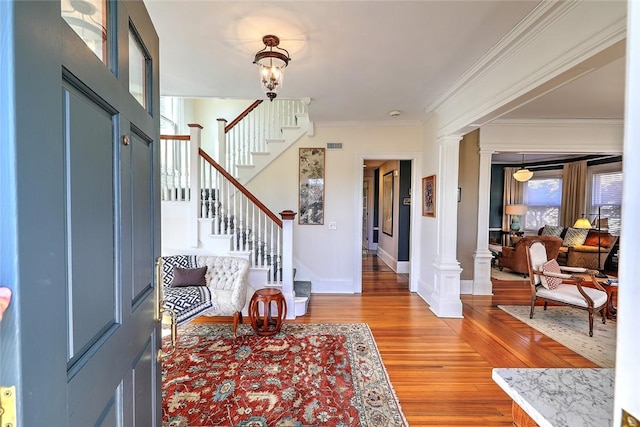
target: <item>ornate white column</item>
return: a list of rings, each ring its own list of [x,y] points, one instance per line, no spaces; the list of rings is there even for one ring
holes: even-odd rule
[[[490,276],[492,255],[488,248],[489,240],[489,222],[490,200],[491,170],[491,162],[493,151],[480,148],[480,156],[479,175],[478,198],[478,215],[477,246],[474,255],[474,266],[473,295],[492,295],[492,284]]]
[[[437,236],[434,236],[438,245],[436,257],[433,264],[434,270],[434,288],[429,302],[431,310],[439,317],[462,317],[462,304],[460,298],[460,275],[462,270],[457,259],[457,198],[459,159],[459,144],[462,137],[458,135],[451,135],[439,138],[439,172],[436,178],[437,194],[436,202]]]

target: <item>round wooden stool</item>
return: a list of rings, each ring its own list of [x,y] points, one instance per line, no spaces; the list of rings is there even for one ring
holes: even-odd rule
[[[280,290],[272,288],[264,288],[256,291],[252,297],[249,304],[248,313],[251,324],[256,333],[261,336],[270,336],[279,332],[286,315],[287,308],[285,298]],[[275,306],[276,311],[272,318],[272,307]],[[259,317],[262,310],[263,317]]]

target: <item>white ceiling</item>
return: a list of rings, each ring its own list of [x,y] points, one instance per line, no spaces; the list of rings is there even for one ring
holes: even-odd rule
[[[264,2],[234,1],[144,0],[160,38],[162,95],[246,99],[264,98],[259,86],[257,68],[252,62],[255,52],[263,47],[261,40],[264,34],[275,34],[281,38],[281,46],[290,52],[292,59],[286,71],[284,85],[279,94],[281,98],[311,97],[310,114],[314,122],[348,122],[417,121],[426,118],[425,108],[536,6],[537,1],[518,0],[464,1],[439,0],[421,1],[282,1]],[[624,64],[623,58],[611,64],[534,101],[507,116],[514,118],[623,118]],[[389,117],[390,110],[401,110],[400,117]]]

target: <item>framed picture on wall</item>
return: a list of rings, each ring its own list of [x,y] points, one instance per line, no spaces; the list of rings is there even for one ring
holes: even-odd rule
[[[382,190],[382,232],[390,236],[394,235],[393,234],[393,198],[394,176],[394,172],[391,171],[383,175]]]
[[[325,167],[325,148],[299,148],[299,155],[299,224],[304,225],[322,225],[324,221],[324,189]]]
[[[434,175],[423,178],[422,183],[423,209],[423,216],[431,217],[435,217],[436,207],[436,176]]]

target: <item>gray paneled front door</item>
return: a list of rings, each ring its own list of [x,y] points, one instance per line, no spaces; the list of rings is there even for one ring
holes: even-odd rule
[[[160,370],[156,358],[160,335],[156,312],[157,297],[154,282],[154,260],[159,254],[159,120],[158,39],[142,1],[65,0],[0,2],[3,60],[0,85],[2,130],[0,201],[3,209],[0,284],[14,289],[14,300],[0,327],[0,343],[2,351],[1,385],[16,385],[18,406],[18,426],[160,426]]]

